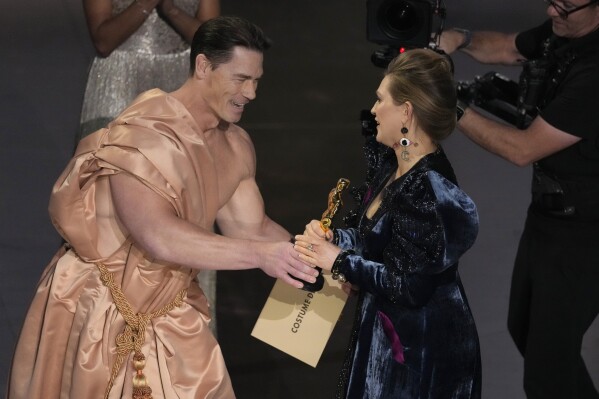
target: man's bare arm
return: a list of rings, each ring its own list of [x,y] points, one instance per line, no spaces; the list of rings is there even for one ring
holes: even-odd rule
[[[119,220],[137,244],[151,256],[157,259],[183,265],[197,269],[212,269],[227,270],[259,268],[272,277],[279,278],[296,287],[301,288],[302,284],[290,278],[289,274],[306,281],[313,281],[317,272],[297,259],[297,254],[289,244],[284,242],[263,242],[225,237],[215,234],[178,217],[169,202],[147,187],[137,179],[125,173],[120,173],[110,177],[110,186],[115,207]]]
[[[518,65],[524,58],[517,49],[515,43],[516,33],[505,33],[490,31],[477,31],[471,33],[470,41],[469,45],[461,50],[476,60],[482,63],[489,64]],[[444,31],[441,37],[439,47],[448,54],[455,52],[468,38],[461,30],[450,30]]]
[[[540,116],[536,117],[529,127],[525,131],[490,119],[468,107],[458,124],[458,128],[470,139],[485,149],[519,166],[525,166],[568,147],[578,142],[580,138],[557,129],[546,122]]]
[[[288,231],[268,217],[265,212],[264,201],[254,178],[250,177],[242,181],[232,197],[224,207],[218,212],[217,219],[217,224],[225,236],[258,240],[263,241],[289,240],[292,236]]]
[[[223,234],[230,237],[250,239],[262,241],[273,241],[280,240],[287,241],[292,237],[289,232],[266,215],[264,201],[255,179],[256,171],[256,157],[253,143],[246,131],[235,125],[235,131],[228,136],[230,145],[234,153],[234,157],[238,162],[244,172],[243,177],[237,186],[233,194],[219,211],[216,220],[218,225]]]

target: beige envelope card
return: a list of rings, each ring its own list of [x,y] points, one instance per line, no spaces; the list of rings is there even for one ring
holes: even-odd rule
[[[347,295],[342,289],[340,283],[332,279],[331,273],[325,273],[323,290],[314,293],[294,288],[281,281],[277,280],[254,327],[251,335],[280,350],[306,363],[312,367],[316,367],[342,311],[347,299]]]

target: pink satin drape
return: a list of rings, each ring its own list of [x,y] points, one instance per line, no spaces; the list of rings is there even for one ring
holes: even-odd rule
[[[115,337],[124,330],[124,320],[116,308],[109,290],[101,283],[95,262],[102,261],[115,276],[135,312],[151,312],[169,303],[182,288],[187,287],[188,293],[182,306],[150,321],[142,351],[147,359],[144,371],[155,399],[196,398],[235,398],[231,382],[219,347],[208,326],[210,311],[204,295],[194,280],[197,272],[189,268],[156,262],[150,259],[128,239],[126,234],[115,220],[107,177],[112,174],[125,172],[134,176],[170,202],[180,217],[211,230],[218,207],[216,180],[212,157],[203,140],[203,134],[182,104],[158,89],[143,94],[107,128],[98,131],[82,140],[74,157],[54,186],[49,208],[53,224],[71,246],[59,251],[44,272],[27,316],[14,357],[9,385],[9,399],[62,398],[102,398],[110,377],[111,368],[115,360]],[[133,370],[130,357],[123,365],[110,393],[110,399],[131,398]]]

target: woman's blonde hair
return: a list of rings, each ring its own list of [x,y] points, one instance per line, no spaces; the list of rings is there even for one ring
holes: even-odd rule
[[[401,104],[407,101],[411,102],[413,106],[413,113],[422,129],[435,141],[442,140],[451,134],[456,124],[456,93],[451,61],[447,57],[428,49],[411,49],[402,53],[392,60],[385,71],[385,76],[390,79],[389,90],[391,96],[396,104]]]

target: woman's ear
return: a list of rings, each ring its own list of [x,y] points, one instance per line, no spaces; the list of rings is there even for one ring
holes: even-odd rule
[[[413,112],[413,106],[411,102],[410,101],[406,101],[404,102],[405,106],[405,116],[409,119],[411,119]]]

